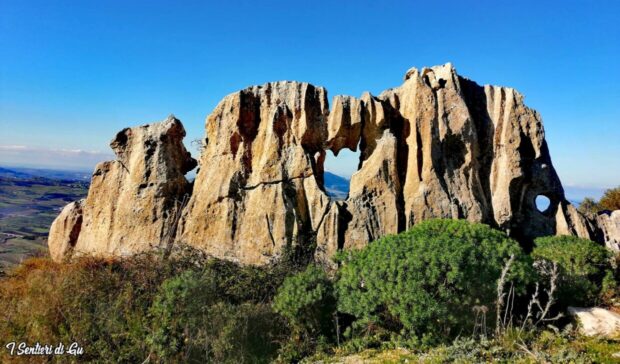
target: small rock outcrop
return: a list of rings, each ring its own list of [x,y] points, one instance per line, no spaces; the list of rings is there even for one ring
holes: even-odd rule
[[[540,114],[524,105],[524,97],[512,88],[479,85],[458,75],[451,64],[407,71],[403,84],[375,96],[365,92],[360,98],[336,95],[329,110],[326,90],[306,83],[276,82],[245,89],[225,97],[208,118],[199,169],[191,191],[184,174],[196,164],[182,145],[184,130],[177,119],[121,131],[112,143],[118,160],[97,165],[87,200],[65,208],[52,227],[49,245],[55,260],[76,254],[130,254],[172,243],[194,246],[213,256],[246,264],[266,264],[296,250],[313,253],[316,260],[327,262],[339,249],[359,248],[384,235],[398,233],[428,218],[458,218],[485,223],[506,231],[528,248],[536,237],[557,234],[577,235],[604,243],[617,250],[620,239],[620,211],[593,217],[582,216],[565,198],[563,188],[551,162]],[[348,199],[334,202],[326,193],[323,179],[326,150],[338,154],[344,148],[361,151],[358,170],[352,177]],[[543,212],[537,208],[535,200],[542,195],[551,203]]]
[[[594,225],[600,230],[601,237],[600,235],[597,240],[605,242],[607,248],[615,252],[620,252],[620,210],[616,210],[612,212],[604,212],[597,215]]]
[[[596,307],[587,308],[573,307],[568,307],[568,312],[577,319],[581,333],[587,336],[597,336],[606,337],[611,339],[620,337],[620,315],[607,309]]]
[[[71,257],[78,239],[81,230],[83,215],[83,209],[84,199],[70,203],[64,207],[60,214],[51,225],[48,240],[48,245],[51,258],[56,261],[63,261]]]

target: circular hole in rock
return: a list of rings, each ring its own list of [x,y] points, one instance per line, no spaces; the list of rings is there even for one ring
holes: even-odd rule
[[[551,201],[550,200],[547,196],[543,195],[538,195],[535,200],[536,207],[539,212],[544,213],[549,209]]]

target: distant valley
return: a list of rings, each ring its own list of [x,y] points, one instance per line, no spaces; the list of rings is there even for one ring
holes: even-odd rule
[[[326,171],[324,174],[324,183],[325,191],[333,198],[337,200],[343,200],[347,197],[349,190],[349,180],[345,178],[332,173]]]
[[[0,269],[12,266],[20,262],[25,257],[43,253],[47,251],[47,237],[50,225],[59,212],[67,203],[84,197],[87,192],[90,173],[86,172],[63,171],[25,168],[6,168],[0,167]]]

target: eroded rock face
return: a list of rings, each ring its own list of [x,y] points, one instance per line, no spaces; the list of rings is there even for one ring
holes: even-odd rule
[[[615,211],[602,213],[597,216],[594,225],[599,229],[601,236],[596,240],[604,241],[608,249],[609,249],[617,253],[620,252],[620,209]]]
[[[327,136],[328,101],[326,91],[306,83],[278,82],[246,89],[225,97],[206,121],[207,146],[203,150],[192,196],[180,224],[178,241],[203,249],[217,257],[253,264],[265,264],[278,257],[288,248],[292,249],[304,244],[312,244],[320,230],[322,235],[336,232],[321,230],[325,215],[329,212],[331,201],[322,189],[324,146]]]
[[[513,89],[479,85],[458,75],[450,63],[442,66],[408,71],[403,86],[385,91],[377,97],[366,94],[361,97],[364,116],[360,143],[362,164],[361,169],[352,178],[350,197],[366,196],[366,200],[375,201],[377,192],[368,187],[376,186],[376,182],[354,183],[359,177],[374,168],[369,160],[392,158],[395,172],[387,174],[389,188],[382,186],[376,189],[384,194],[391,189],[393,203],[385,212],[377,211],[371,206],[360,208],[359,202],[351,211],[353,224],[349,226],[347,236],[361,237],[366,232],[375,231],[377,219],[386,219],[391,224],[380,224],[385,230],[381,234],[399,232],[420,221],[431,218],[461,218],[489,224],[505,230],[528,244],[537,236],[551,235],[556,232],[556,212],[565,201],[563,189],[552,165],[544,137],[540,115],[523,104],[523,97]],[[388,134],[395,138],[394,149],[387,153],[385,149],[377,149],[377,142]],[[544,213],[537,210],[534,199],[539,195],[547,196],[552,204]],[[377,237],[367,233],[368,239],[352,238],[353,246],[363,246]]]
[[[84,199],[66,205],[51,226],[48,239],[49,252],[52,259],[56,261],[63,261],[71,257],[78,239],[81,230],[83,215],[83,209]]]
[[[82,255],[119,256],[133,254],[161,246],[173,240],[175,233],[172,220],[184,196],[190,193],[190,183],[184,178],[185,173],[194,168],[196,163],[182,144],[185,131],[180,121],[172,116],[163,122],[125,129],[118,133],[110,144],[117,157],[115,161],[102,162],[95,168],[88,194],[85,200],[67,206],[53,224],[49,238],[50,252],[54,260],[61,260],[70,255]]]
[[[49,245],[56,259],[75,253],[124,255],[146,250],[167,243],[192,245],[214,256],[247,264],[266,264],[281,257],[288,251],[314,252],[315,260],[326,262],[342,248],[360,248],[383,235],[398,233],[428,218],[461,218],[501,228],[529,248],[535,237],[557,234],[570,234],[599,241],[617,249],[620,239],[620,212],[592,217],[584,216],[565,200],[563,188],[551,162],[540,115],[523,104],[523,96],[510,87],[482,86],[458,75],[451,64],[407,71],[403,85],[374,96],[366,92],[360,97],[335,96],[330,113],[325,89],[305,83],[279,82],[251,87],[225,97],[207,119],[205,143],[191,197],[182,212],[176,207],[190,189],[183,175],[195,164],[181,143],[184,132],[177,119],[122,131],[111,144],[119,160],[98,165],[89,194],[83,204],[65,209],[54,224]],[[360,151],[359,170],[352,176],[349,197],[344,201],[332,201],[323,189],[323,165],[327,149],[337,155],[343,148]],[[535,199],[542,195],[551,201],[546,211],[537,210]],[[176,225],[174,215],[182,216]]]

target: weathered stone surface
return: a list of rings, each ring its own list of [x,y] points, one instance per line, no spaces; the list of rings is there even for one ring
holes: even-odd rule
[[[353,151],[356,151],[359,142],[362,125],[364,108],[361,100],[348,96],[337,96],[333,98],[332,106],[327,125],[328,127],[328,136],[327,145],[336,156],[342,148],[348,148]]]
[[[364,161],[361,169],[352,176],[350,187],[349,197],[346,201],[346,207],[352,217],[346,228],[344,243],[344,248],[362,248],[369,242],[389,234],[395,234],[402,230],[399,211],[402,211],[402,192],[398,175],[397,156],[397,145],[396,138],[386,130],[382,137],[377,141],[374,151],[369,158]]]
[[[594,227],[587,217],[583,216],[575,207],[565,201],[559,207],[556,214],[556,235],[572,235],[588,239],[593,239],[594,233],[593,234]]]
[[[125,129],[118,133],[110,144],[117,157],[115,161],[102,162],[95,168],[88,195],[83,202],[68,206],[55,221],[49,237],[50,251],[54,259],[59,260],[70,252],[74,255],[112,255],[119,256],[132,254],[159,247],[174,238],[174,217],[176,210],[186,194],[190,193],[190,185],[183,175],[195,167],[196,163],[182,144],[185,131],[181,123],[172,116],[163,122]],[[81,217],[81,224],[77,223]]]
[[[597,307],[586,308],[574,307],[569,307],[568,312],[578,320],[580,330],[584,335],[591,336],[600,336],[610,338],[617,338],[620,334],[620,315],[612,311]]]
[[[602,236],[598,240],[604,241],[608,249],[609,249],[615,252],[620,252],[620,210],[614,210],[616,211],[602,213],[597,216],[595,222],[595,226],[599,228]]]
[[[478,151],[479,145],[476,121],[470,113],[461,84],[461,80],[451,65],[447,65],[424,69],[420,72],[413,70],[408,71],[409,77],[400,88],[393,90],[399,101],[406,137],[404,147],[407,151],[406,158],[406,175],[403,182],[404,209],[403,213],[408,227],[418,222],[429,218],[438,217],[464,218],[475,221],[490,222],[490,191],[488,186],[482,186],[481,179],[487,172],[479,165],[484,155]]]
[[[191,187],[183,176],[195,163],[182,145],[183,129],[177,119],[122,131],[111,144],[119,159],[98,165],[85,203],[67,208],[55,222],[49,241],[55,260],[73,254],[131,254],[172,242],[194,246],[214,256],[247,264],[267,264],[289,251],[301,251],[328,265],[331,257],[342,248],[360,248],[383,235],[397,233],[428,218],[460,218],[483,223],[502,229],[528,247],[537,236],[569,234],[604,242],[613,250],[620,245],[620,211],[591,217],[583,216],[565,198],[563,189],[551,162],[540,115],[525,105],[523,96],[510,87],[482,86],[458,75],[450,63],[429,68],[408,70],[403,85],[382,92],[378,97],[365,92],[361,97],[336,96],[330,114],[325,89],[305,83],[283,81],[251,87],[225,97],[206,120],[205,145],[190,200],[182,212],[176,207]],[[324,191],[323,165],[328,149],[337,155],[344,147],[353,150],[360,149],[358,171],[353,175],[347,200],[335,202]],[[551,200],[546,211],[539,211],[534,200],[541,195]],[[173,216],[182,216],[177,227]]]
[[[365,111],[360,144],[362,162],[374,157],[377,141],[386,132],[396,137],[394,161],[397,173],[390,177],[394,186],[399,186],[394,193],[399,199],[389,213],[397,215],[396,221],[402,221],[397,231],[405,229],[420,221],[431,218],[460,218],[487,223],[505,230],[528,245],[534,237],[556,233],[556,211],[566,202],[560,181],[551,163],[539,114],[525,106],[522,95],[510,88],[482,86],[459,76],[450,63],[442,66],[409,71],[402,86],[384,92],[377,98],[365,93],[361,98]],[[352,221],[362,221],[368,231],[372,231],[373,221],[386,217],[369,208],[361,209],[357,206],[351,210]],[[539,194],[551,199],[551,206],[544,212],[538,211],[534,201]],[[355,246],[362,246],[370,241],[355,239]],[[363,173],[365,167],[363,163],[358,173]],[[356,231],[362,228],[350,224]],[[368,210],[374,218],[367,218]]]
[[[83,208],[84,200],[82,199],[71,203],[64,207],[60,214],[55,220],[51,226],[48,241],[50,255],[54,261],[63,261],[71,256],[78,239],[81,230],[83,215]]]
[[[246,89],[225,97],[208,118],[206,124],[208,143],[202,154],[193,194],[181,221],[179,241],[205,250],[214,256],[252,264],[265,264],[281,256],[286,249],[294,249],[305,244],[313,244],[319,231],[324,239],[332,239],[321,227],[332,203],[322,189],[324,146],[327,136],[328,104],[326,90],[305,83],[289,82],[276,82]]]

